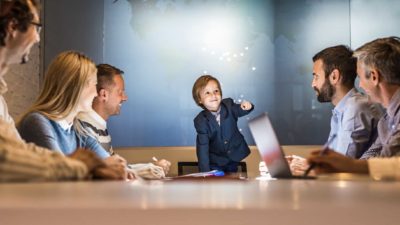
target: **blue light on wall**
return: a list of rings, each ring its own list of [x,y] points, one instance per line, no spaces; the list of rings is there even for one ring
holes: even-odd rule
[[[379,1],[347,0],[261,0],[171,1],[165,0],[149,1],[120,0],[115,3],[110,0],[104,0],[104,45],[103,58],[105,63],[112,64],[124,70],[126,86],[129,99],[123,106],[120,116],[112,118],[109,124],[114,146],[178,146],[195,144],[195,133],[192,120],[201,109],[192,101],[191,88],[197,77],[203,74],[212,74],[220,80],[225,97],[233,97],[237,102],[248,100],[255,104],[256,110],[239,121],[239,126],[249,144],[254,144],[247,127],[247,120],[265,111],[269,112],[281,143],[286,144],[323,144],[327,138],[332,105],[318,103],[310,84],[312,76],[312,56],[324,48],[335,45],[344,44],[356,48],[366,42],[378,37],[395,35],[399,36],[399,29],[396,25],[400,17],[400,2],[391,0]],[[374,19],[370,14],[379,15],[379,20]]]

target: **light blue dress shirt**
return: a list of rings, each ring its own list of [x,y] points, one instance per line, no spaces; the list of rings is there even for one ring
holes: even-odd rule
[[[335,133],[337,137],[332,142],[329,147],[338,152],[353,158],[360,158],[365,151],[373,144],[377,136],[377,123],[384,113],[382,107],[378,104],[374,104],[369,101],[368,97],[360,93],[353,87],[341,100],[332,111],[331,126],[331,130],[328,138],[331,139]]]

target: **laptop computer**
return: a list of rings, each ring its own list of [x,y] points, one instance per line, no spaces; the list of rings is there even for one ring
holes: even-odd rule
[[[280,145],[275,132],[272,125],[267,113],[264,113],[250,120],[248,124],[252,135],[256,143],[258,150],[263,161],[265,162],[271,177],[276,178],[287,178],[310,179],[314,179],[317,177],[309,176],[296,176],[292,175],[289,165],[285,157],[285,155]]]

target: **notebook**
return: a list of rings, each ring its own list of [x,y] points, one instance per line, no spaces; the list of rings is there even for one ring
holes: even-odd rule
[[[293,176],[290,170],[289,164],[285,158],[285,155],[280,145],[275,132],[272,125],[267,113],[264,113],[248,121],[251,133],[256,143],[259,152],[262,159],[265,163],[272,178],[287,178],[310,179],[314,179],[317,177],[309,176],[306,177],[302,176]]]

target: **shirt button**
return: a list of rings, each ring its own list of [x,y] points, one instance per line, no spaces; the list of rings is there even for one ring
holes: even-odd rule
[[[230,150],[226,153],[230,154],[232,152]]]
[[[228,144],[228,141],[224,141],[224,144]]]

